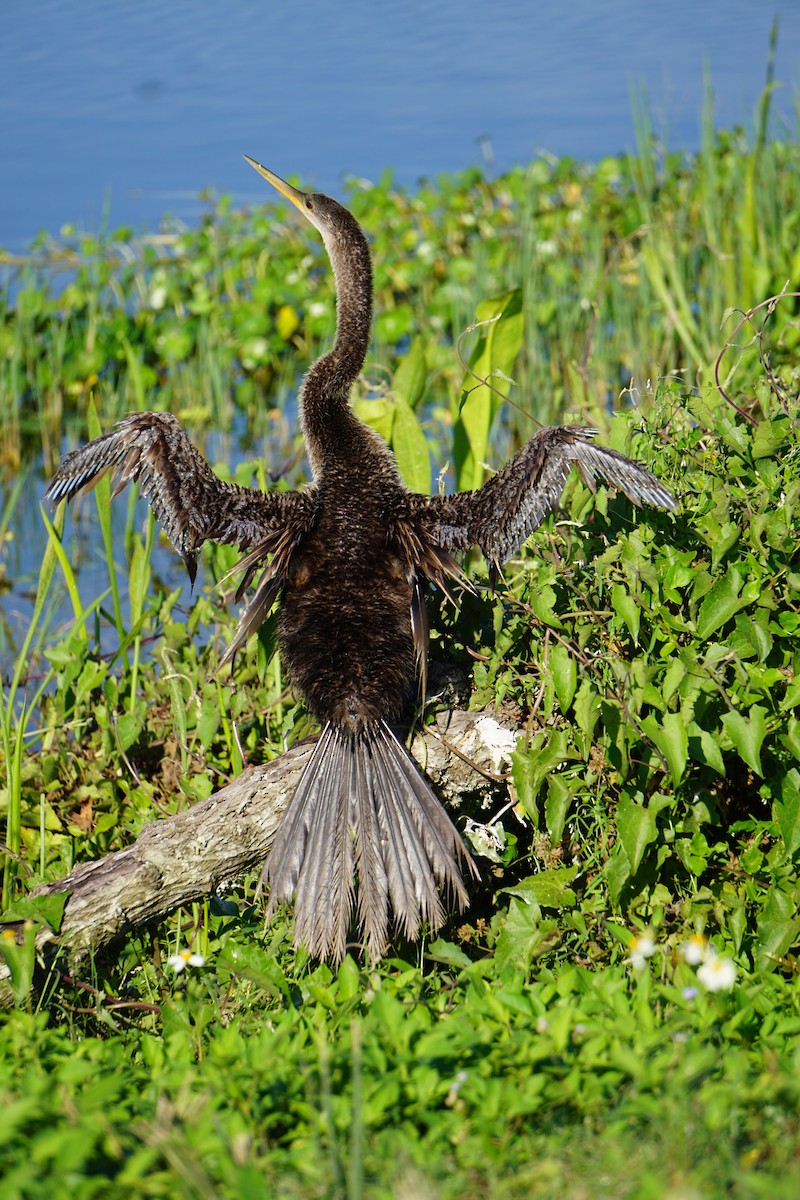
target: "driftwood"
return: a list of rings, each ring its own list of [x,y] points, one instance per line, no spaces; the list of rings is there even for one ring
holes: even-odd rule
[[[48,959],[61,947],[76,957],[102,948],[117,938],[163,919],[183,905],[205,898],[264,862],[283,813],[314,745],[310,741],[295,747],[266,765],[251,768],[211,797],[182,813],[150,823],[132,845],[98,860],[77,865],[65,878],[37,887],[32,895],[70,892],[58,937],[43,928],[36,937],[40,951]],[[489,795],[516,743],[516,733],[485,714],[458,712],[443,715],[413,741],[412,753],[445,800],[457,806],[466,793]],[[8,969],[0,963],[0,1008],[9,1005],[11,997]]]

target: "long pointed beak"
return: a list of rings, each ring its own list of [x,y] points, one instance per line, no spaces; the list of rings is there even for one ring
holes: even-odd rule
[[[304,215],[308,216],[305,203],[306,199],[306,194],[288,183],[246,154],[242,157],[265,179],[300,210]]]

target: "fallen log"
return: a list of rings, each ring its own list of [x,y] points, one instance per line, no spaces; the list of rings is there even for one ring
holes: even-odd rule
[[[79,864],[65,877],[36,887],[31,895],[70,893],[58,935],[43,927],[37,934],[37,949],[46,961],[62,948],[74,959],[103,948],[117,939],[163,919],[182,906],[205,898],[263,864],[284,811],[314,746],[310,741],[295,746],[272,762],[251,768],[211,797],[183,812],[151,822],[132,845],[94,861]],[[440,714],[434,723],[416,736],[410,751],[446,801],[457,808],[465,794],[477,794],[486,800],[503,779],[502,768],[516,742],[516,733],[491,716],[460,711]],[[0,1008],[12,1003],[8,968],[0,962]]]

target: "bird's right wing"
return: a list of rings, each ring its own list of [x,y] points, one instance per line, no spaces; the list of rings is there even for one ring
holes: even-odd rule
[[[144,412],[129,415],[108,432],[65,456],[45,495],[54,503],[91,489],[108,472],[116,481],[115,496],[132,480],[138,480],[142,495],[148,500],[159,523],[186,564],[192,581],[195,577],[198,551],[205,540],[248,548],[259,547],[262,559],[267,552],[294,544],[313,523],[313,500],[308,494],[297,492],[266,492],[221,481],[192,444],[174,416],[165,412]]]

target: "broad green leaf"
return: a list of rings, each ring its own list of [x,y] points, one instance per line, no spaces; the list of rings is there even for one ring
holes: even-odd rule
[[[619,902],[623,888],[630,878],[632,872],[629,860],[622,846],[618,845],[613,848],[603,871],[611,902],[615,905]]]
[[[575,719],[580,730],[588,737],[592,738],[600,712],[600,700],[589,679],[586,675],[577,691],[574,703],[574,709]]]
[[[556,946],[561,938],[555,919],[542,920],[537,903],[526,903],[512,897],[506,919],[498,937],[496,951],[496,967],[501,972],[511,965],[527,966],[533,958]]]
[[[424,394],[428,371],[423,342],[417,337],[411,344],[409,351],[399,364],[393,378],[392,389],[396,397],[402,400],[412,409],[416,409]]]
[[[542,907],[559,909],[573,907],[576,902],[576,893],[571,886],[578,873],[578,866],[545,870],[526,878],[512,887],[502,890],[527,902],[534,902]]]
[[[706,640],[726,623],[747,601],[741,597],[742,575],[732,566],[713,586],[704,598],[699,609],[696,626],[697,634],[701,641]]]
[[[657,831],[654,815],[646,808],[638,804],[624,793],[617,804],[616,823],[618,837],[630,865],[631,873],[635,874],[641,863],[646,848],[655,840]]]
[[[776,450],[785,444],[789,429],[789,420],[785,417],[779,417],[773,420],[761,420],[756,429],[752,444],[752,453],[754,460],[773,456]]]
[[[392,430],[392,444],[400,472],[406,486],[412,491],[426,495],[430,494],[431,478],[430,455],[428,444],[416,414],[406,401],[398,398],[395,403]]]
[[[793,754],[796,759],[800,760],[800,721],[792,716],[787,723],[785,734],[781,736],[780,740],[785,747]]]
[[[476,323],[483,323],[479,341],[470,359],[471,374],[466,374],[461,390],[461,404],[454,428],[457,480],[459,491],[480,487],[484,480],[484,463],[487,457],[490,430],[502,397],[508,395],[511,374],[522,345],[523,321],[521,289],[516,289],[495,299],[484,302],[477,307]]]
[[[133,712],[128,712],[121,715],[118,721],[117,730],[121,746],[123,750],[127,750],[136,742],[142,731],[143,725],[142,721],[137,713]]]
[[[549,779],[545,804],[545,821],[549,837],[554,845],[558,845],[561,841],[567,816],[578,785],[577,782],[567,780],[563,776],[556,774]]]
[[[763,615],[761,620],[753,620],[747,614],[741,613],[736,618],[735,629],[729,640],[731,646],[740,657],[744,659],[754,657],[763,664],[768,658],[773,646],[773,639],[766,626],[767,612],[761,609]]]
[[[395,403],[386,397],[374,400],[354,400],[352,407],[358,418],[379,434],[387,444],[391,444],[395,407]]]
[[[724,762],[719,744],[708,730],[702,728],[695,722],[691,722],[687,728],[689,753],[694,760],[705,764],[711,767],[721,776],[725,775]]]
[[[460,970],[470,966],[471,960],[459,947],[439,937],[426,948],[426,958]]]
[[[548,584],[540,587],[529,589],[528,601],[534,614],[539,620],[556,628],[562,628],[562,623],[555,611],[556,599],[556,593]]]
[[[551,648],[548,661],[548,668],[551,676],[562,713],[566,715],[574,697],[577,683],[577,670],[574,657],[564,645],[559,643]]]
[[[775,804],[777,822],[786,851],[789,856],[793,856],[800,847],[800,772],[792,767],[781,782],[781,801]]]
[[[721,720],[733,746],[738,752],[743,761],[763,778],[763,773],[760,756],[761,747],[767,732],[766,721],[767,709],[759,705],[754,705],[747,716],[735,711],[724,714]]]
[[[289,994],[290,986],[274,957],[257,945],[249,943],[228,942],[219,957],[219,963],[238,976],[251,981],[268,994],[275,996]]]
[[[665,705],[668,705],[676,691],[686,676],[687,671],[685,663],[680,658],[675,658],[670,663],[664,675],[664,679],[661,691]]]
[[[678,784],[683,776],[688,758],[688,735],[687,728],[681,716],[676,713],[665,713],[659,724],[654,714],[649,714],[642,722],[642,727],[647,736],[651,739],[666,761],[673,784]]]
[[[209,750],[219,727],[221,718],[219,705],[215,699],[206,698],[202,701],[200,714],[197,724],[197,733],[204,750]]]
[[[639,605],[622,584],[615,584],[612,589],[611,598],[612,607],[617,614],[624,622],[630,633],[634,643],[638,643],[641,611]]]
[[[777,968],[781,959],[795,943],[800,932],[800,920],[797,916],[796,904],[793,897],[778,887],[772,887],[766,904],[757,921],[757,931],[755,957],[757,966],[760,970],[771,972]]]
[[[0,924],[30,920],[38,924],[44,924],[55,933],[59,933],[65,909],[71,894],[70,890],[46,895],[28,895],[20,897],[5,911],[0,916]]]
[[[567,738],[564,730],[548,731],[548,743],[541,749],[533,747],[526,752],[516,752],[511,755],[512,776],[519,800],[529,817],[534,820],[538,820],[537,797],[544,781],[551,773],[571,756],[567,748]]]

